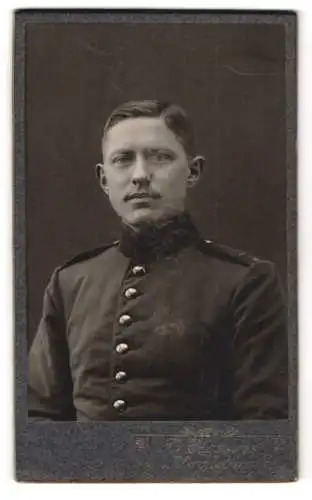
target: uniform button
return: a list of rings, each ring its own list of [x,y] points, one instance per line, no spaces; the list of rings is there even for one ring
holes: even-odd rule
[[[113,408],[119,411],[121,411],[125,408],[126,404],[127,403],[123,400],[119,399],[113,402]]]
[[[126,372],[122,371],[118,371],[115,375],[115,380],[118,382],[126,381],[125,380],[127,376]]]
[[[127,314],[123,314],[125,315],[121,315],[119,319],[119,324],[122,325],[126,325],[131,323],[131,316]]]
[[[146,270],[143,266],[139,265],[137,265],[133,267],[132,270],[133,275],[138,276],[142,276],[146,274]]]
[[[119,343],[121,344],[117,344],[115,349],[118,354],[122,354],[128,351],[129,347],[128,344],[124,343]]]
[[[124,294],[127,299],[130,299],[136,296],[137,294],[137,290],[134,288],[129,288],[125,290]]]

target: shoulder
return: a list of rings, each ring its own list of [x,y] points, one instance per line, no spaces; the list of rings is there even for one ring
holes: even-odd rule
[[[276,265],[272,261],[257,257],[245,251],[237,249],[221,244],[216,243],[208,240],[202,240],[199,245],[199,249],[201,253],[212,261],[212,265],[214,272],[221,276],[224,282],[230,283],[233,288],[237,292],[241,291],[248,290],[248,295],[253,290],[263,291],[268,290],[278,294],[282,293],[283,287]]]
[[[238,249],[208,240],[201,240],[197,248],[202,255],[204,260],[206,258],[212,261],[214,267],[224,275],[228,276],[232,275],[238,279],[238,281],[246,279],[264,278],[279,279],[278,272],[274,263],[266,259],[261,258],[243,250]]]
[[[117,246],[119,242],[118,240],[111,243],[103,245],[102,246],[86,250],[74,256],[58,267],[57,270],[60,271],[71,267],[76,264],[88,262],[100,256],[105,253],[110,249]]]
[[[245,251],[234,248],[221,244],[209,240],[201,239],[197,247],[200,252],[208,257],[214,258],[220,261],[226,262],[249,268],[255,266],[253,265],[263,262],[267,262]]]

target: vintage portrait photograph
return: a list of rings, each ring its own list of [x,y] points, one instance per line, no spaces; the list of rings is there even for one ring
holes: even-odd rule
[[[217,479],[241,477],[286,480],[295,476],[296,378],[295,95],[295,14],[245,15],[174,14],[46,13],[24,11],[16,15],[16,62],[15,95],[17,106],[16,133],[17,239],[17,268],[23,287],[17,289],[17,316],[17,354],[20,378],[17,388],[17,441],[20,476],[25,479],[104,479],[108,467],[93,477],[96,467],[86,472],[82,457],[74,472],[52,471],[43,448],[52,449],[75,433],[83,433],[85,439],[116,432],[125,444],[133,429],[134,442],[121,457],[129,462],[133,447],[141,457],[153,455],[153,442],[159,447],[158,431],[165,440],[186,430],[205,435],[204,429],[217,439],[247,433],[243,448],[252,454],[261,448],[262,464],[257,473],[250,457],[245,470],[226,467],[199,469],[184,457],[184,479]],[[131,463],[124,465],[130,478],[157,478],[158,465],[144,475],[141,461],[136,472],[130,473]],[[236,445],[232,439],[219,453]],[[177,466],[166,468],[167,479]],[[128,480],[125,476],[111,474],[111,478]]]

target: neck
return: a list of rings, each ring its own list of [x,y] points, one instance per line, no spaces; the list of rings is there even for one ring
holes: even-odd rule
[[[153,223],[132,226],[128,224],[123,224],[119,249],[126,255],[136,260],[143,261],[154,259],[158,259],[162,256],[177,252],[180,249],[190,244],[200,237],[190,217],[187,213],[183,212],[169,218]]]

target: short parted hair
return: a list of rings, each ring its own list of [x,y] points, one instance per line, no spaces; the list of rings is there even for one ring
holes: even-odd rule
[[[113,111],[105,123],[102,142],[102,146],[106,136],[109,129],[110,129],[118,123],[129,118],[148,117],[162,117],[168,128],[173,132],[184,148],[187,155],[191,157],[195,156],[195,139],[192,125],[188,116],[184,109],[178,105],[156,100],[144,100],[140,101],[130,101],[122,104]]]

